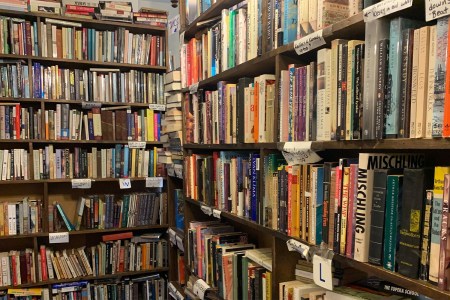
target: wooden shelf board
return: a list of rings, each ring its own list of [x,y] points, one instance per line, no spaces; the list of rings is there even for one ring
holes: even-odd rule
[[[72,235],[79,235],[98,234],[111,233],[129,231],[149,230],[158,229],[166,229],[170,226],[166,225],[150,225],[133,227],[123,228],[103,229],[91,229],[74,231],[70,231],[69,234]]]
[[[37,237],[47,236],[48,234],[44,232],[40,232],[38,233],[29,234],[25,234],[19,235],[21,234],[15,235],[8,235],[0,236],[0,240],[20,239],[29,239]]]
[[[132,141],[120,141],[98,140],[45,140],[29,139],[31,140],[21,139],[17,140],[13,139],[9,139],[5,140],[0,140],[0,144],[22,143],[45,144],[108,144],[106,145],[113,144],[128,144],[128,142],[134,142]],[[145,142],[147,146],[148,145],[154,145],[158,146],[164,144],[161,142]]]
[[[20,98],[4,97],[0,97],[0,106],[2,102],[27,102],[40,104],[41,102],[46,103],[51,103],[55,104],[64,103],[75,105],[81,105],[84,103],[91,103],[79,100],[75,100],[53,99],[30,98]],[[102,107],[103,106],[121,106],[140,107],[144,107],[148,108],[150,104],[151,103],[140,103],[106,102],[97,102],[100,103]]]
[[[184,144],[183,147],[184,149],[188,149],[221,150],[244,150],[267,149],[277,149],[278,145],[277,143],[258,143],[256,144]]]
[[[50,184],[55,183],[71,183],[73,179],[42,179],[40,180],[6,180],[0,181],[0,185],[17,184],[41,184],[46,183]],[[119,178],[79,178],[82,179],[91,179],[93,183],[98,182],[119,182]],[[147,179],[144,177],[138,177],[136,178],[129,178],[131,182],[132,181],[144,181]],[[164,176],[163,178],[164,182],[166,179]],[[75,179],[77,178],[72,178]]]

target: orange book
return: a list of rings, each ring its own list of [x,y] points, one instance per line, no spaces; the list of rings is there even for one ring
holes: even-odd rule
[[[192,65],[191,63],[192,69],[192,79],[193,83],[195,83],[199,81],[198,72],[198,65],[197,46],[197,42],[195,38],[194,38],[190,40],[192,45],[191,47],[192,55],[191,53]]]
[[[118,233],[114,234],[104,235],[102,236],[102,240],[103,242],[119,240],[132,238],[133,236],[133,232],[124,232],[122,233]]]
[[[147,243],[143,243],[142,245],[141,243],[141,270],[146,270],[148,269],[147,264]]]
[[[257,143],[258,143],[259,139],[259,91],[259,84],[258,79],[257,81],[255,77],[254,90],[254,129],[253,134],[254,142]]]
[[[449,90],[450,84],[450,72],[446,72],[445,86],[445,90],[444,111],[444,116],[442,134],[443,137],[450,137],[450,88]],[[450,61],[450,51],[447,51],[447,61]],[[450,45],[450,35],[448,35],[448,41],[447,41]],[[449,30],[450,28],[450,23],[449,25]]]

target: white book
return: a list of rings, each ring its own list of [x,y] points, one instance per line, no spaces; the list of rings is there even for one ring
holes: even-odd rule
[[[417,106],[418,84],[418,76],[419,60],[420,38],[419,29],[414,29],[413,53],[412,65],[411,88],[411,92],[410,115],[410,127],[409,138],[416,138],[416,116]]]
[[[241,8],[240,10],[239,8],[238,19],[238,36],[239,38],[238,43],[238,47],[237,58],[238,56],[237,64],[241,64],[247,61],[247,49],[246,51],[247,45],[247,9],[243,8]]]
[[[419,47],[418,70],[418,81],[417,102],[416,117],[416,121],[415,138],[421,138],[425,137],[426,129],[427,110],[428,100],[428,79],[427,77],[429,69],[429,59],[430,37],[430,26],[426,26],[419,29],[419,37],[420,43]]]
[[[330,74],[331,70],[330,66],[331,60],[331,49],[320,49],[317,54],[317,141],[327,141],[331,140],[331,122],[330,107],[331,103],[330,94],[331,83],[330,80],[331,76]]]
[[[8,150],[7,159],[6,158],[7,163],[7,167],[6,176],[6,180],[10,180],[11,178],[11,171],[12,173],[11,166],[11,154]]]
[[[428,75],[427,98],[426,121],[426,126],[425,138],[432,138],[433,115],[434,97],[435,66],[436,54],[437,49],[436,42],[436,25],[430,27],[430,33],[429,31],[430,41],[429,48]]]
[[[8,203],[7,209],[8,211],[8,234],[11,235],[15,235],[17,234],[17,230],[16,225],[17,227],[16,210],[16,204],[14,203]]]
[[[52,137],[52,139],[59,140],[61,139],[61,122],[62,118],[61,114],[62,112],[61,108],[61,104],[57,104],[56,107],[56,116],[54,121],[55,123],[55,137]]]
[[[275,75],[265,74],[255,78],[255,83],[258,82],[259,86],[259,90],[257,91],[258,95],[258,110],[259,120],[258,141],[259,143],[268,141],[264,128],[266,128],[266,119],[267,93],[268,85],[266,81],[275,80]]]
[[[289,128],[288,130],[289,122],[288,118],[289,102],[289,70],[281,70],[280,81],[280,93],[279,106],[280,116],[279,118],[280,142],[284,142],[288,141],[289,135]],[[247,124],[247,120],[245,123]]]
[[[222,72],[228,69],[228,59],[229,37],[229,31],[227,30],[221,30],[221,69],[220,71]],[[223,9],[222,12],[221,28],[228,28],[229,22],[229,10],[227,9]]]

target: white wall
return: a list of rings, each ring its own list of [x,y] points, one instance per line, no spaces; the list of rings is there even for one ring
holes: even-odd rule
[[[179,14],[179,7],[175,8],[171,7],[171,0],[138,0],[139,8],[144,7],[149,7],[168,11],[169,15],[168,16],[169,20]],[[180,67],[180,58],[179,37],[179,33],[169,35],[169,43],[168,47],[170,54],[174,56],[174,65],[175,69]],[[178,1],[184,1],[180,0]]]

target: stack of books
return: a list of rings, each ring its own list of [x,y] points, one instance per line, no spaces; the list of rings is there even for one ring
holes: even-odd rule
[[[132,11],[132,3],[130,2],[103,1],[102,1],[99,2],[100,12],[101,18],[104,20],[108,20],[126,22],[133,22]]]
[[[133,15],[133,19],[134,23],[138,23],[165,28],[167,26],[168,20],[167,12],[165,11],[158,10],[151,8],[141,8],[138,12],[134,12]]]
[[[41,12],[59,15],[61,14],[61,1],[57,0],[29,0],[28,3],[28,8],[30,12],[38,12],[43,13]]]
[[[18,11],[28,12],[28,8],[27,1],[25,0],[1,0],[0,3],[0,9]]]
[[[98,10],[99,4],[98,0],[81,1],[71,0],[62,0],[62,4],[64,9],[64,16],[70,16],[80,18],[92,19],[95,17],[95,13],[98,13],[99,9]]]

